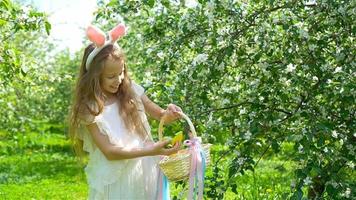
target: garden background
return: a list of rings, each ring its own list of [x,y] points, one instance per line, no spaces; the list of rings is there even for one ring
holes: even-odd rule
[[[114,0],[97,2],[97,8],[91,22],[106,31],[121,21],[129,27],[128,34],[119,43],[125,50],[133,79],[142,85],[151,99],[163,107],[173,102],[181,107],[192,120],[204,142],[214,144],[211,151],[212,161],[206,172],[204,197],[210,199],[355,199],[355,140],[355,87],[356,83],[355,42],[356,0],[320,0],[316,1],[288,0],[234,0],[212,1],[157,0],[131,1]],[[73,53],[66,49],[58,51],[54,42],[48,39],[54,26],[48,20],[48,13],[40,12],[27,1],[0,0],[0,199],[85,199],[88,193],[83,166],[78,165],[68,140],[68,113],[71,101],[71,94],[79,68],[84,46],[88,44],[83,30],[83,48]],[[187,186],[185,182],[171,184],[172,199],[185,199]],[[167,127],[171,135],[185,126],[183,121]],[[150,120],[153,135],[157,138],[157,121]]]

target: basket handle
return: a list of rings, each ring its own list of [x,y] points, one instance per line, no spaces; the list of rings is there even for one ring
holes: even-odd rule
[[[182,112],[178,112],[178,114],[188,122],[190,129],[192,133],[192,137],[194,138],[198,136],[197,135],[194,127],[189,117]],[[163,139],[163,127],[165,120],[165,115],[161,118],[158,130],[159,136],[159,141],[162,141]]]

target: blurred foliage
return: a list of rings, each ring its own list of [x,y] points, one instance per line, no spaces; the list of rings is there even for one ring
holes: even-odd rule
[[[67,115],[70,102],[71,90],[75,74],[79,66],[80,55],[70,55],[69,50],[58,51],[48,37],[51,26],[47,20],[47,15],[37,11],[29,5],[20,5],[10,1],[2,0],[0,4],[1,13],[0,24],[0,38],[2,42],[0,46],[0,111],[2,115],[0,118],[0,128],[14,134],[19,133],[24,134],[30,131],[38,131],[42,133],[46,133],[60,130],[64,135],[65,131],[65,122]]]
[[[21,6],[9,0],[0,0],[0,39],[1,43],[0,48],[0,82],[1,86],[8,84],[16,75],[26,75],[27,72],[31,63],[30,59],[23,55],[23,50],[29,47],[23,45],[27,44],[31,42],[31,40],[26,41],[28,35],[38,31],[45,30],[48,35],[52,25],[47,21],[47,17],[45,13],[39,12],[29,6]],[[20,43],[13,42],[14,38],[17,38],[21,39]],[[24,34],[22,37],[17,34]],[[25,46],[26,48],[20,48]]]
[[[208,198],[223,199],[226,191],[230,188],[236,192],[236,179],[247,170],[254,171],[260,160],[267,152],[272,151],[277,155],[282,153],[281,145],[286,142],[294,144],[293,153],[287,159],[294,161],[298,164],[294,171],[295,175],[290,184],[292,189],[289,198],[298,200],[303,197],[336,199],[354,196],[355,182],[348,174],[354,170],[355,152],[355,80],[355,1],[331,0],[322,0],[315,3],[296,0],[207,1],[201,0],[194,4],[183,1],[120,1],[114,0],[106,3],[102,2],[97,14],[97,23],[105,27],[112,26],[122,20],[130,27],[127,37],[119,42],[127,52],[129,65],[137,78],[141,80],[151,98],[163,105],[172,102],[178,103],[193,120],[206,142],[223,144],[228,148],[215,162],[213,173],[208,178]],[[225,168],[218,162],[227,157],[230,164]],[[302,188],[308,188],[307,196]]]

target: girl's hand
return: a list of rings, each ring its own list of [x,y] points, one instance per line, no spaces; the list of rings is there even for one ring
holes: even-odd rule
[[[164,140],[166,141],[160,141],[156,143],[155,142],[152,146],[148,147],[149,149],[150,155],[170,155],[176,153],[180,150],[181,146],[181,142],[177,142],[172,148],[166,148],[165,146],[169,144],[172,141],[168,140]]]
[[[179,112],[183,112],[181,108],[178,106],[174,104],[169,104],[167,107],[167,108],[164,112],[162,117],[164,117],[165,124],[166,122],[167,124],[181,118],[181,114],[180,116]]]

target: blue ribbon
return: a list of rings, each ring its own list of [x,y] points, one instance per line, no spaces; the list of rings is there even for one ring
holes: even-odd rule
[[[169,183],[168,179],[160,169],[159,174],[158,181],[158,185],[156,193],[156,199],[161,200],[170,200],[170,196]],[[161,195],[163,196],[160,196]]]
[[[169,186],[169,182],[166,176],[163,174],[163,196],[162,200],[170,200],[170,195]]]

